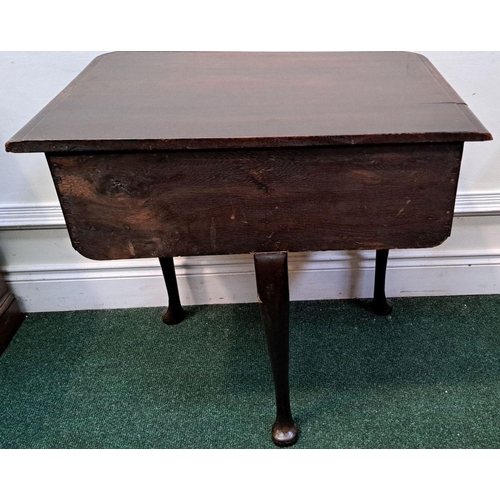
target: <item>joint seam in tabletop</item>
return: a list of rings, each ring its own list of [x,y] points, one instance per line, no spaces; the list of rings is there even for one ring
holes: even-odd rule
[[[244,129],[234,135],[226,130],[212,135],[204,129],[189,135],[168,133],[166,138],[163,131],[145,132],[139,145],[133,140],[134,134],[130,131],[105,139],[97,139],[94,130],[85,130],[82,137],[76,133],[44,137],[35,133],[47,128],[42,125],[49,116],[53,117],[58,114],[59,106],[67,102],[74,89],[87,81],[97,67],[108,54],[103,54],[95,59],[55,98],[6,144],[7,151],[20,152],[51,151],[55,152],[82,151],[104,151],[108,148],[115,151],[138,147],[142,150],[223,148],[254,147],[280,147],[288,145],[300,146],[317,145],[332,145],[342,143],[352,144],[396,141],[419,142],[430,142],[460,140],[486,140],[491,138],[472,113],[450,135],[445,132],[429,132],[425,130],[442,130],[438,128],[424,128],[419,132],[412,131],[402,134],[394,133],[391,127],[376,134],[370,133],[358,136],[356,129],[350,135],[348,129],[324,130],[324,134],[316,134],[314,130],[299,129],[281,130],[261,135],[251,130]],[[407,52],[407,67],[413,60],[419,68],[417,72],[427,75],[425,79],[433,83],[433,87],[441,89],[438,94],[442,101],[433,104],[441,104],[448,102],[455,104],[465,104],[428,60],[419,54]],[[460,117],[466,111],[461,109]],[[60,139],[66,136],[70,139]]]

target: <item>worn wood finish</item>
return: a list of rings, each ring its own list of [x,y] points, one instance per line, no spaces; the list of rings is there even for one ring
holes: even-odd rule
[[[25,318],[25,316],[20,310],[14,295],[9,291],[1,274],[0,275],[0,356],[7,347]]]
[[[431,142],[488,140],[492,137],[463,101],[426,58],[418,54],[405,52],[275,53],[163,52],[117,52],[98,57],[64,90],[7,143],[7,150],[15,152],[135,151],[144,150],[310,146],[345,144]]]
[[[211,151],[127,154],[73,155],[47,155],[75,250],[93,259],[113,259],[247,253],[253,251],[304,251],[430,247],[441,243],[450,233],[462,148],[461,143],[422,144],[294,149]]]
[[[290,407],[289,386],[289,311],[288,256],[287,252],[273,252],[271,253],[255,253],[254,258],[259,306],[265,331],[275,388],[276,406],[277,410],[275,423],[272,428],[272,440],[278,446],[284,447],[293,445],[298,439],[298,428],[293,419]]]
[[[174,263],[172,257],[165,257],[159,259],[168,295],[168,307],[163,311],[162,316],[163,322],[170,325],[174,325],[180,323],[185,318],[186,312],[182,307],[179,295]]]

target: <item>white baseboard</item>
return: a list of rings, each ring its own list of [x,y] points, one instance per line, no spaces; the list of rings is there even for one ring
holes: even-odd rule
[[[456,198],[454,214],[456,217],[477,216],[483,216],[485,215],[496,216],[500,215],[500,192],[492,192],[490,193],[458,193]]]
[[[7,280],[25,312],[165,306],[167,298],[162,276],[157,260],[137,260],[133,261],[88,262],[83,264],[60,266],[48,265],[29,268],[22,266],[8,268]],[[431,249],[427,250],[391,250],[387,274],[387,293],[388,297],[447,295],[492,294],[500,293],[500,249],[479,254],[475,251],[442,251]],[[320,252],[307,254],[291,254],[289,263],[291,300],[313,300],[370,297],[373,289],[374,267],[374,252]],[[181,300],[185,305],[202,304],[256,302],[256,290],[252,256],[237,256],[175,259]]]
[[[59,204],[55,205],[38,205],[0,206],[0,230],[29,229],[47,229],[64,228],[66,224]]]

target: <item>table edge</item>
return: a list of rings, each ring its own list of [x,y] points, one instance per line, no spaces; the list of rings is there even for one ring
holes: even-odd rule
[[[153,151],[170,150],[232,149],[297,147],[338,146],[350,146],[374,144],[429,143],[444,142],[464,142],[493,140],[492,136],[488,130],[474,132],[430,133],[415,134],[411,133],[372,135],[319,136],[307,137],[244,137],[219,139],[209,138],[185,139],[121,139],[41,141],[10,140],[5,145],[6,151],[16,153],[30,153],[34,152],[51,153],[113,152]]]

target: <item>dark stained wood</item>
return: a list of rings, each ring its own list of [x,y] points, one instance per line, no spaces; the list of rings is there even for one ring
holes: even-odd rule
[[[389,252],[390,251],[386,249],[376,251],[376,261],[374,287],[374,297],[371,306],[372,310],[377,314],[383,316],[391,314],[393,307],[391,303],[387,300],[385,292],[385,287],[387,263]]]
[[[275,388],[276,406],[276,419],[272,429],[272,439],[275,444],[282,447],[293,445],[298,439],[298,429],[292,417],[290,406],[289,387],[289,311],[288,256],[287,252],[273,252],[271,253],[255,253],[254,258],[259,306],[264,326]]]
[[[4,352],[23,321],[25,316],[20,310],[14,295],[9,291],[0,272],[0,355]]]
[[[174,325],[180,323],[185,318],[186,314],[185,310],[182,307],[179,295],[175,270],[175,266],[172,257],[164,257],[159,259],[168,295],[168,307],[163,311],[162,316],[163,322],[170,325]]]
[[[7,150],[14,152],[56,152],[278,147],[348,144],[429,142],[489,140],[491,136],[462,100],[426,58],[418,54],[405,52],[276,53],[158,52],[115,52],[98,57],[65,89],[6,144]]]
[[[303,251],[431,247],[437,245],[450,234],[462,149],[461,143],[440,143],[374,146],[242,150],[83,155],[47,155],[75,250],[93,259],[116,259],[279,251]]]

